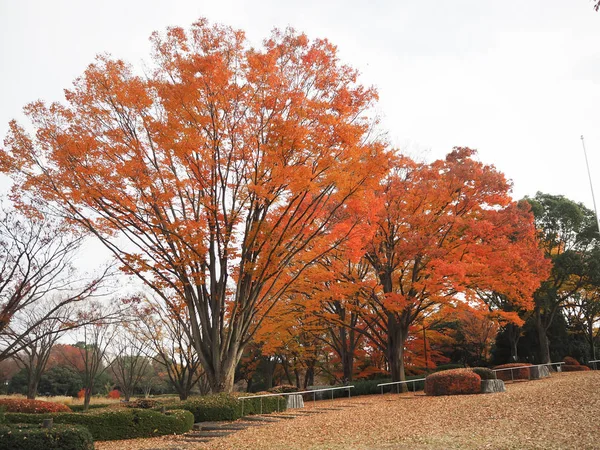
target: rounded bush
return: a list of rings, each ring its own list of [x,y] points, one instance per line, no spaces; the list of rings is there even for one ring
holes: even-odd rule
[[[590,369],[589,367],[578,364],[576,365],[572,365],[564,364],[566,365],[562,365],[562,370],[566,372],[583,371],[589,371]]]
[[[496,378],[504,381],[519,380],[526,380],[530,379],[530,370],[527,366],[531,366],[531,363],[508,363],[510,364],[505,364],[494,367],[494,370],[503,369],[516,368],[520,369],[506,370],[501,370],[496,372]]]
[[[25,399],[17,399],[7,398],[5,399],[0,399],[0,407],[4,407],[4,411],[11,413],[18,413],[39,414],[57,412],[71,412],[70,408],[64,404],[44,401]]]
[[[480,376],[481,380],[492,380],[496,379],[495,373],[490,369],[489,368],[481,367],[475,367],[469,369],[474,372]]]
[[[68,425],[55,425],[49,429],[40,427],[36,425],[0,425],[0,450],[93,450],[94,446],[92,437],[90,433],[85,427]]]
[[[565,365],[576,366],[580,366],[580,364],[575,358],[568,356],[566,356],[563,360],[563,363],[564,361]]]
[[[425,383],[425,391],[426,395],[431,395],[435,396],[444,395],[479,394],[481,389],[481,377],[471,369],[455,369],[433,373],[426,378]]]

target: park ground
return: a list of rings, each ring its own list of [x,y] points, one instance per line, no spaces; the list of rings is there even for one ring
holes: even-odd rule
[[[556,374],[550,378],[506,384],[507,392],[498,394],[430,397],[421,394],[390,394],[317,402],[316,407],[322,413],[249,428],[226,437],[215,439],[207,443],[187,443],[176,437],[97,443],[98,450],[155,449],[375,449],[585,449],[600,448],[600,371]],[[309,402],[305,408],[314,408]]]

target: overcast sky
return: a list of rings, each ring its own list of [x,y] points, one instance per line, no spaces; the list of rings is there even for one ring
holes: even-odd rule
[[[258,46],[272,29],[291,26],[313,37],[325,37],[338,46],[341,60],[361,71],[363,84],[376,85],[381,98],[377,109],[392,142],[412,155],[423,153],[421,158],[428,160],[442,157],[454,146],[467,146],[478,149],[480,160],[495,165],[513,181],[515,199],[541,191],[564,195],[593,207],[579,135],[585,135],[595,189],[600,197],[600,13],[594,12],[591,0],[485,0],[291,1],[121,1],[0,0],[0,136],[5,136],[10,118],[21,118],[21,107],[35,99],[62,100],[62,91],[93,61],[95,54],[106,52],[139,66],[149,59],[149,33],[173,25],[187,26],[200,17],[245,30],[250,41]]]

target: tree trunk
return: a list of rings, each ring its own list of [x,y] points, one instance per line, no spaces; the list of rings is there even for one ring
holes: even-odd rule
[[[300,374],[298,370],[299,369],[294,369],[294,371],[296,383],[295,383],[297,388],[300,390],[301,388],[301,383]]]
[[[392,381],[406,381],[404,363],[403,359],[404,353],[404,348],[405,334],[400,323],[399,324],[394,314],[388,313],[388,361],[392,377]],[[407,392],[406,383],[402,383],[401,388],[402,392]]]
[[[539,342],[540,364],[546,364],[551,362],[550,357],[549,341],[547,335],[546,328],[543,323],[541,312],[537,309],[535,313],[535,322],[538,335]]]
[[[353,364],[354,360],[353,356],[353,352],[343,351],[342,356],[342,360],[343,374],[344,382],[351,382],[353,375]]]
[[[38,381],[34,375],[35,374],[31,374],[28,382],[27,399],[35,399],[37,395],[38,383]]]
[[[511,361],[514,362],[518,361],[518,342],[520,338],[521,328],[511,323],[507,325],[507,336],[509,341],[511,352]]]
[[[92,387],[88,388],[85,388],[84,401],[84,411],[88,411],[90,403],[92,392]]]
[[[308,367],[307,368],[304,379],[304,384],[303,388],[306,390],[309,386],[313,386],[314,384],[314,363],[310,363]]]
[[[276,360],[271,360],[271,358],[269,358],[265,361],[266,365],[266,388],[267,390],[273,387],[273,377],[275,369],[276,364]]]

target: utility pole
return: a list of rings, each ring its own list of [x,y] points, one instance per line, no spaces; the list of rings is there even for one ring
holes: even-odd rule
[[[598,212],[596,204],[594,192],[591,175],[585,144],[583,135],[581,135],[582,146],[583,148],[584,154],[590,186],[595,214],[599,232],[600,232],[600,220],[598,216]]]
[[[590,169],[583,135],[581,135],[582,146],[583,148],[586,164],[588,175],[592,197],[594,209],[595,214],[599,232],[600,234],[600,220],[598,216],[598,212],[596,204],[595,198],[592,181]],[[592,351],[593,359],[596,360],[595,344],[594,339],[592,334]]]

